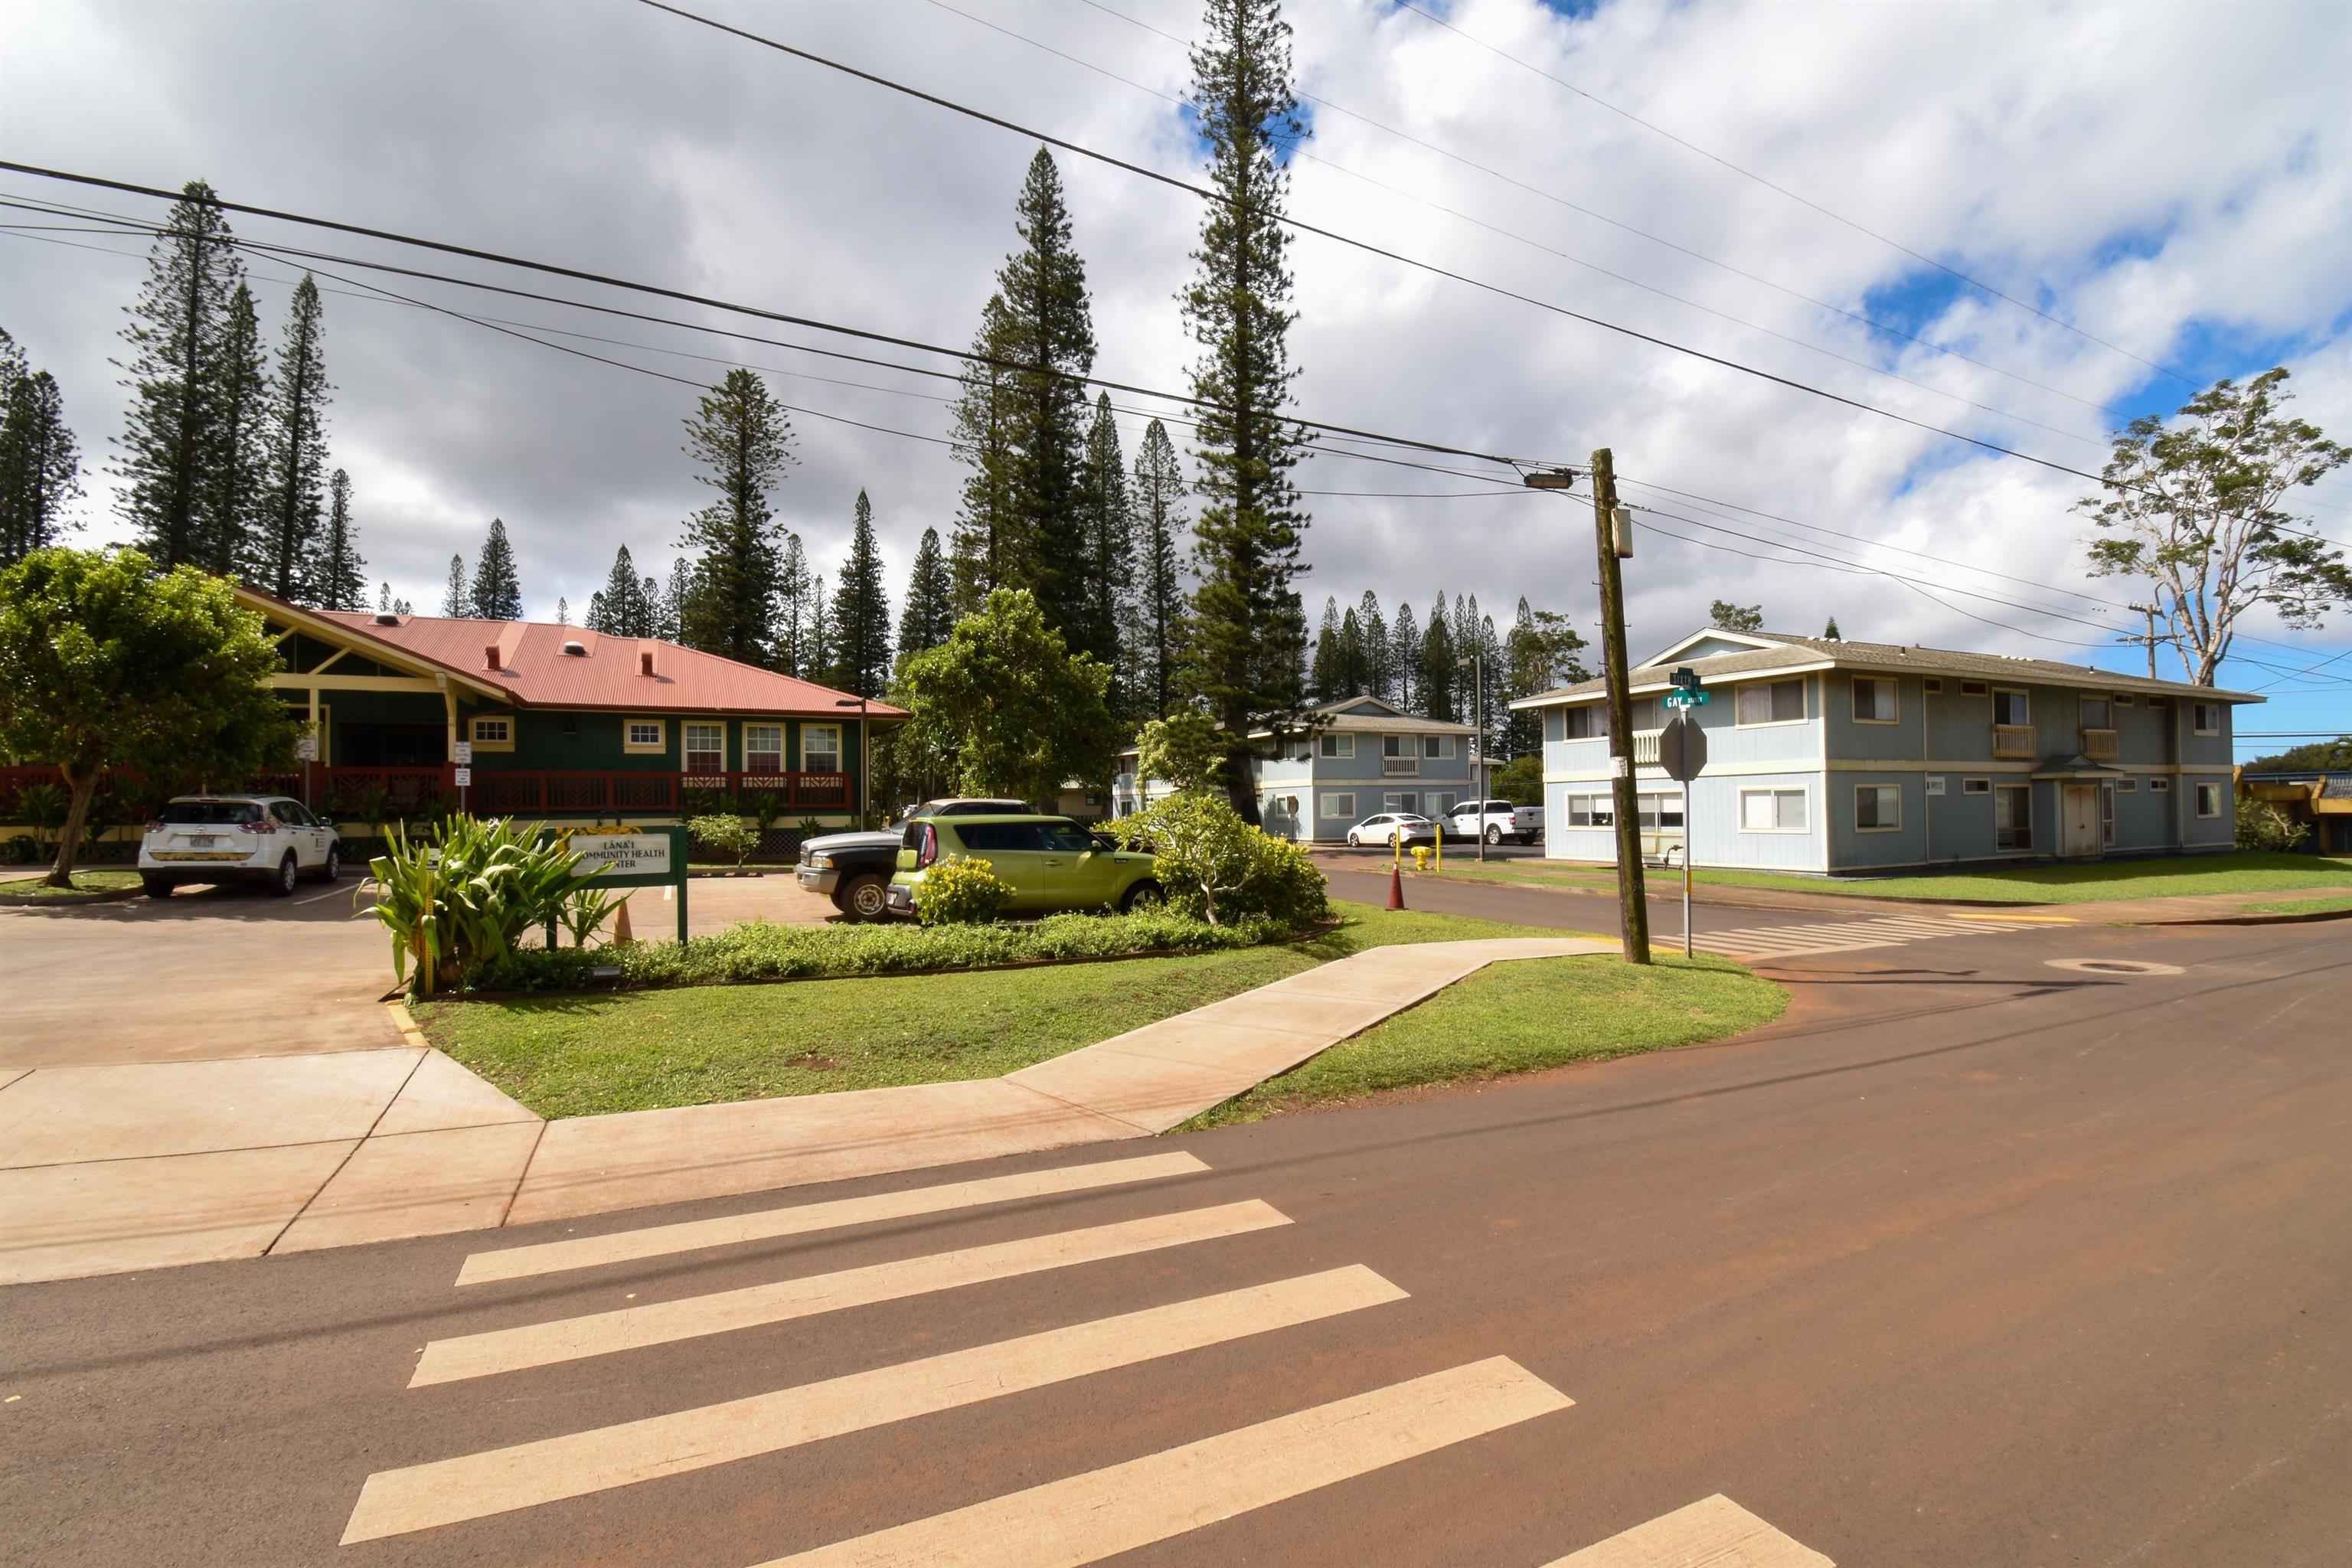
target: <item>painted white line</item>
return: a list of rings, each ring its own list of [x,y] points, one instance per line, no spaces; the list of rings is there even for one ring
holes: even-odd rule
[[[306,904],[338,896],[351,896],[354,893],[368,890],[363,887],[348,893],[339,884],[320,892],[294,900],[298,904]]]
[[[761,1568],[1076,1568],[1570,1406],[1573,1402],[1507,1358],[1498,1357],[1416,1379],[768,1563]]]
[[[466,1258],[456,1282],[460,1287],[810,1233],[863,1224],[1203,1173],[1211,1168],[1192,1154],[1179,1152],[1073,1166],[762,1211],[474,1254]]]
[[[1718,1493],[1553,1562],[1545,1568],[1835,1568],[1831,1559],[1801,1544]]]
[[[896,1261],[853,1269],[429,1342],[409,1385],[416,1387],[559,1363],[797,1319],[871,1303],[1287,1225],[1290,1220],[1262,1201],[1248,1201]]]
[[[712,1405],[373,1475],[365,1483],[341,1541],[345,1544],[469,1520],[719,1465],[1406,1299],[1407,1293],[1362,1266],[1350,1267],[1183,1301]]]

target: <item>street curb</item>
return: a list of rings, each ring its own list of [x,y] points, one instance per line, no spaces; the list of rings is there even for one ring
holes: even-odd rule
[[[410,1045],[421,1048],[430,1048],[430,1043],[402,1002],[394,1000],[383,1004],[395,1027]]]
[[[2316,911],[2133,921],[2122,922],[2135,927],[2150,928],[2203,926],[2255,926],[2309,923],[2326,921],[2352,919],[2352,909]]]

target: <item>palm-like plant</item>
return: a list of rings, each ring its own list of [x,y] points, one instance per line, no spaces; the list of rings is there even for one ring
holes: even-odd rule
[[[413,963],[416,993],[425,997],[458,982],[473,965],[507,955],[530,928],[566,919],[582,891],[575,871],[581,857],[561,842],[541,843],[538,825],[519,830],[509,817],[488,821],[455,816],[442,822],[431,844],[409,839],[404,827],[394,827],[386,854],[369,862],[378,895],[371,911],[390,932],[396,979],[406,984]]]

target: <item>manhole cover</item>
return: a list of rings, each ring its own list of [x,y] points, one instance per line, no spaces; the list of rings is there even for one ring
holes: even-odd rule
[[[2046,961],[2048,966],[2078,973],[2126,975],[2164,975],[2183,973],[2179,966],[2146,961],[2106,959],[2060,959]]]

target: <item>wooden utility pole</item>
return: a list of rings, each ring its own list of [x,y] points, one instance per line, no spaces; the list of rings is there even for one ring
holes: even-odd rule
[[[2143,614],[2146,618],[2146,634],[2144,637],[2124,639],[2143,641],[2147,649],[2148,679],[2157,679],[2157,658],[2156,655],[2157,638],[2155,625],[2158,610],[2153,604],[2135,604],[2127,606]]]
[[[1591,472],[1597,536],[1614,818],[1623,951],[1627,962],[1643,965],[1652,962],[1641,846],[1619,545],[1618,506],[1612,450],[1603,447],[1592,453]]]

